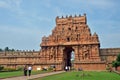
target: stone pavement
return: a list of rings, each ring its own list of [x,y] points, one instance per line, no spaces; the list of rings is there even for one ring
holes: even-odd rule
[[[58,71],[56,72],[51,72],[47,73],[39,74],[28,76],[22,76],[9,78],[1,79],[0,80],[26,80],[33,79],[41,77],[47,76],[55,74],[57,74],[65,72],[66,71]]]

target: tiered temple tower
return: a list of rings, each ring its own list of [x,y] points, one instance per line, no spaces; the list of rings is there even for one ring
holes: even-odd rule
[[[60,17],[62,18],[56,17],[56,25],[54,29],[52,30],[52,34],[47,37],[44,36],[42,39],[42,43],[40,44],[41,48],[40,52],[41,58],[41,62],[45,65],[54,65],[56,66],[58,70],[64,69],[65,66],[70,66],[76,68],[78,68],[82,66],[83,64],[83,68],[85,64],[82,63],[99,63],[101,60],[99,54],[100,47],[100,43],[98,37],[98,36],[95,32],[92,36],[90,29],[87,24],[87,20],[86,15],[85,13],[82,17],[81,15],[77,16],[75,14],[74,18],[73,16],[69,16],[63,17],[64,16]],[[71,60],[72,56],[72,53],[74,53],[74,57],[75,57],[73,64]]]

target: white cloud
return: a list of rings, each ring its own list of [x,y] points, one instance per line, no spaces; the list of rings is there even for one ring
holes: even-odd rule
[[[90,0],[87,2],[91,5],[95,5],[100,7],[104,7],[104,9],[106,5],[106,7],[109,6],[107,7],[113,6],[114,3],[110,0],[94,0],[90,1]]]
[[[59,7],[55,7],[54,10],[54,12],[58,15],[63,16],[61,15],[65,14]]]
[[[119,38],[120,34],[116,33],[110,33],[108,34],[100,34],[99,38],[100,36],[101,47],[107,47],[105,48],[109,47],[107,48],[112,47],[120,47],[120,42],[119,44],[120,40],[120,36]]]
[[[111,0],[66,0],[69,1],[73,4],[74,3],[76,4],[80,4],[81,2],[81,4],[94,6],[101,7],[105,7],[103,8],[109,7],[114,5],[114,2]]]
[[[10,9],[10,10],[15,9],[19,7],[20,7],[20,5],[22,1],[23,0],[1,0],[0,2],[0,6],[1,8],[5,8]]]
[[[8,14],[13,17],[7,17],[12,19],[8,23],[4,21],[6,24],[2,24],[6,26],[1,26],[0,24],[0,32],[3,31],[9,32],[9,34],[14,33],[20,34],[26,36],[37,34],[36,36],[44,35],[46,34],[50,34],[49,30],[50,30],[52,26],[53,28],[55,27],[50,24],[55,21],[53,17],[60,16],[73,15],[77,13],[77,16],[79,13],[83,14],[84,12],[87,13],[87,18],[89,18],[88,22],[89,24],[90,22],[91,26],[88,24],[90,27],[91,29],[93,26],[93,30],[94,30],[98,33],[100,33],[100,38],[102,35],[102,41],[106,39],[107,40],[111,38],[112,37],[108,37],[104,38],[108,33],[112,35],[111,31],[116,31],[118,35],[120,31],[120,29],[117,27],[119,26],[119,22],[115,21],[116,16],[113,15],[118,15],[119,11],[118,8],[114,8],[116,7],[116,3],[118,3],[117,5],[119,4],[118,0],[114,1],[115,0],[27,0],[24,3],[25,0],[0,0],[0,8],[6,9],[8,13],[4,15],[8,15]],[[36,3],[31,3],[31,2],[35,2]],[[5,13],[1,11],[3,14]],[[116,37],[113,39],[117,39]],[[2,34],[1,32],[0,36]],[[114,37],[114,36],[115,35],[111,36]],[[29,1],[29,6],[28,4]],[[113,19],[113,23],[112,21]],[[117,32],[116,30],[117,28]],[[119,16],[118,17],[119,19]],[[2,19],[1,20],[2,22]],[[102,34],[103,33],[105,34]],[[22,36],[21,37],[22,39]],[[107,42],[106,43],[107,45]]]
[[[1,26],[0,24],[0,35],[1,39],[0,43],[0,47],[4,47],[3,48],[7,46],[11,48],[20,49],[24,49],[22,50],[28,49],[32,49],[30,50],[35,49],[39,49],[40,40],[41,36],[41,32],[39,30],[32,28],[24,28],[18,27],[14,26],[16,27],[12,26]]]
[[[0,25],[0,29],[3,33],[3,31],[10,33],[19,34],[24,35],[22,34],[27,35],[28,35],[40,34],[40,30],[37,29],[33,27],[26,27],[14,26],[10,26]],[[34,33],[35,34],[33,34],[33,33]]]
[[[62,1],[64,0],[59,0],[59,4],[58,2],[59,5],[63,6],[68,9],[68,8],[72,7],[70,8],[79,9],[77,8],[87,10],[96,9],[94,8],[101,10],[99,9],[104,10],[110,9],[116,5],[116,2],[112,0],[66,0]]]
[[[20,19],[21,16],[25,16],[25,11],[24,13],[23,9],[21,9],[22,0],[1,0],[0,3],[0,8],[2,8],[6,9],[10,16],[11,15],[11,16],[16,18],[19,17]],[[11,13],[11,12],[12,12],[13,13]]]
[[[8,6],[8,4],[4,1],[0,1],[0,8],[7,8]]]
[[[44,6],[48,7],[47,8],[51,7],[51,0],[43,0],[44,4],[45,2]]]

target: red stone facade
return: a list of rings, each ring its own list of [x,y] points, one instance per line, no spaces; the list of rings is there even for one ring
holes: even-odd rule
[[[120,54],[120,48],[116,48],[100,49],[100,44],[98,36],[96,33],[92,34],[91,33],[89,26],[87,25],[87,21],[86,14],[82,15],[84,16],[69,16],[58,18],[60,17],[56,17],[56,25],[54,29],[52,30],[52,34],[47,37],[44,36],[40,45],[41,46],[41,50],[39,52],[33,51],[27,51],[9,52],[1,52],[0,55],[0,65],[4,65],[6,67],[12,67],[16,68],[20,66],[29,65],[33,65],[33,67],[34,69],[47,67],[48,69],[51,65],[55,65],[57,71],[58,70],[63,70],[65,66],[70,66],[71,68],[78,69],[80,68],[84,70],[106,70],[106,67],[109,63],[110,65],[112,61],[116,59],[116,56],[119,52]],[[72,59],[72,58],[74,58],[73,62]],[[74,56],[72,55],[73,53],[74,55]]]
[[[79,67],[84,66],[86,65],[86,62],[91,65],[95,65],[95,63],[100,63],[101,65],[101,59],[99,54],[100,50],[100,45],[98,37],[98,36],[95,32],[92,36],[89,26],[87,25],[87,21],[86,14],[82,15],[84,16],[76,16],[72,17],[72,16],[67,17],[66,15],[65,19],[63,16],[62,18],[56,17],[56,27],[52,30],[52,34],[47,37],[44,36],[42,39],[42,42],[40,46],[41,46],[41,50],[40,55],[42,56],[41,60],[44,61],[42,62],[48,64],[53,65],[53,64],[57,66],[58,65],[59,65],[59,69],[63,69],[66,66],[71,66],[72,68],[71,61],[71,53],[74,52],[75,58],[73,65],[74,65],[74,68],[78,68]],[[84,62],[85,64],[83,64]]]

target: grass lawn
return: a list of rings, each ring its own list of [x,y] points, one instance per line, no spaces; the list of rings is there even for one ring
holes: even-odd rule
[[[41,78],[37,79],[33,79],[36,80],[120,80],[120,75],[117,74],[112,72],[103,72],[89,71],[84,71],[86,72],[82,71],[80,72],[67,72],[59,74],[54,75]]]
[[[23,76],[24,74],[24,72],[22,71],[14,71],[12,72],[0,72],[0,78],[5,78],[18,76]],[[32,71],[32,75],[37,74],[49,72],[51,71]]]

